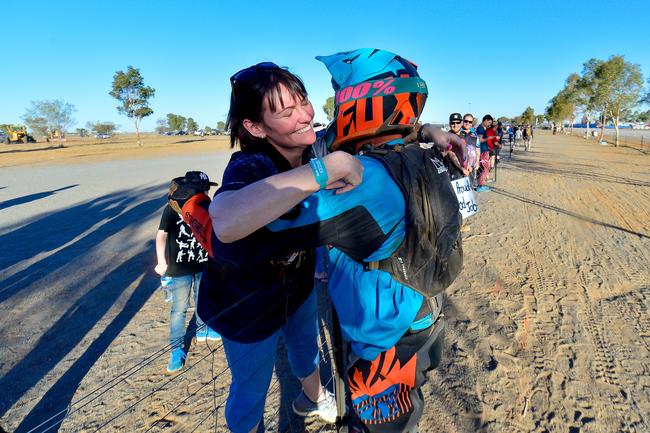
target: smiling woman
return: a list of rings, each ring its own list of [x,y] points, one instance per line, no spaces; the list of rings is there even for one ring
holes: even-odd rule
[[[254,232],[261,227],[279,218],[289,218],[296,213],[295,204],[322,188],[329,186],[341,187],[340,192],[352,188],[361,181],[361,166],[350,154],[335,152],[308,164],[316,137],[312,124],[314,112],[302,81],[290,72],[266,61],[235,73],[230,79],[232,88],[230,109],[226,127],[231,130],[231,146],[239,145],[241,150],[233,154],[224,174],[222,185],[209,207],[209,219],[203,209],[203,225],[211,234],[213,229],[221,249],[237,249],[237,256],[253,255],[260,245],[253,243],[240,247],[231,243]],[[303,391],[293,405],[294,411],[300,415],[316,414],[330,423],[336,419],[336,408],[333,397],[320,384],[316,295],[313,289],[313,278],[315,267],[315,251],[312,248],[277,256],[251,267],[242,268],[222,261],[211,260],[204,271],[199,294],[198,315],[222,334],[224,348],[232,374],[232,382],[226,407],[226,420],[231,431],[244,433],[256,430],[262,418],[267,390],[271,380],[278,338],[283,334],[292,370],[302,383]],[[211,251],[211,243],[197,234],[212,256],[219,253]]]

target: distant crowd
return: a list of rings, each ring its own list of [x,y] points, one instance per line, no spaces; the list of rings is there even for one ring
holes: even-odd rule
[[[497,121],[489,114],[484,115],[480,124],[475,127],[475,118],[470,112],[463,116],[459,113],[452,113],[449,117],[449,131],[463,138],[467,145],[467,157],[449,153],[449,161],[455,169],[452,173],[452,179],[463,176],[469,176],[473,189],[478,192],[489,191],[490,172],[494,170],[500,158],[500,154],[505,142],[506,136],[509,149],[508,157],[512,157],[514,151],[518,149],[519,143],[523,144],[525,151],[529,151],[532,145],[533,135],[533,127],[529,124],[518,125],[514,124],[504,125],[501,121]]]

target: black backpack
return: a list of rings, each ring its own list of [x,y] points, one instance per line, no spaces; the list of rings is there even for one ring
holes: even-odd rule
[[[403,193],[406,201],[406,236],[402,244],[388,259],[368,264],[369,268],[376,268],[390,273],[395,280],[414,289],[429,298],[439,294],[453,282],[462,269],[463,256],[460,232],[462,217],[459,211],[459,204],[444,164],[435,149],[423,149],[417,144],[390,149],[375,149],[363,154],[373,157],[382,162]]]

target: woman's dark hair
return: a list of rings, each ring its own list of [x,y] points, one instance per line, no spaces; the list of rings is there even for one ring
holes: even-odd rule
[[[281,68],[271,63],[262,63],[238,72],[230,78],[232,87],[229,112],[226,123],[226,129],[230,129],[230,140],[232,149],[238,143],[242,150],[255,143],[263,140],[250,134],[243,125],[243,120],[248,119],[252,122],[258,122],[262,120],[263,105],[265,98],[269,109],[276,111],[275,101],[276,97],[284,108],[284,102],[281,95],[281,85],[287,88],[290,93],[298,96],[301,100],[308,96],[304,85],[300,78],[290,72],[285,68]]]

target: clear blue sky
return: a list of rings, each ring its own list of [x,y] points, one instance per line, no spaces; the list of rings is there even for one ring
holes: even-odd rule
[[[517,116],[530,104],[538,114],[562,86],[569,73],[582,71],[582,63],[593,57],[605,59],[614,54],[624,54],[627,60],[641,65],[645,80],[650,76],[650,33],[647,28],[650,5],[648,0],[632,0],[619,3],[601,0],[589,1],[424,1],[239,1],[197,0],[191,1],[83,0],[7,0],[3,2],[2,60],[0,64],[0,123],[18,123],[32,100],[61,98],[77,107],[75,128],[95,120],[116,122],[126,131],[134,130],[128,118],[117,115],[116,102],[108,94],[114,72],[130,65],[139,68],[147,84],[157,89],[152,104],[155,113],[141,123],[144,130],[153,130],[156,120],[171,112],[194,118],[201,127],[225,120],[228,108],[229,76],[239,69],[267,59],[288,67],[303,78],[316,108],[316,121],[326,121],[321,108],[326,98],[332,94],[328,72],[313,56],[364,47],[382,48],[393,51],[417,63],[430,91],[422,121],[445,121],[450,112],[471,110],[475,115]]]

